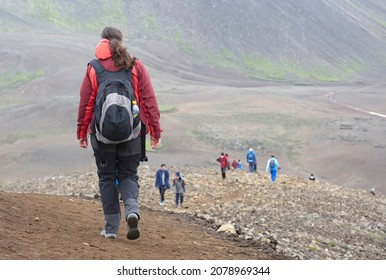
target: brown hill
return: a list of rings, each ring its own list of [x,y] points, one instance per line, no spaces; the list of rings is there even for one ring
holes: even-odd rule
[[[207,222],[187,216],[153,210],[142,206],[141,213],[141,238],[136,241],[128,241],[125,237],[125,226],[121,227],[117,241],[99,237],[99,233],[103,225],[101,218],[101,207],[98,200],[87,200],[78,198],[47,195],[6,193],[0,191],[0,200],[2,207],[0,217],[1,221],[0,238],[0,259],[20,259],[29,260],[44,259],[48,260],[81,259],[93,260],[134,259],[142,260],[161,259],[172,260],[179,259],[184,260],[215,259],[288,259],[288,257],[278,253],[268,246],[261,243],[234,238],[229,238],[210,229]]]
[[[3,206],[1,210],[0,258],[5,259],[283,259],[287,258],[306,259],[386,259],[386,197],[379,193],[352,189],[301,179],[280,174],[277,184],[271,184],[267,174],[230,170],[224,182],[216,169],[183,167],[178,169],[184,174],[187,185],[185,208],[175,208],[173,202],[173,192],[166,193],[167,206],[159,206],[159,193],[154,187],[154,169],[142,166],[140,170],[141,239],[132,243],[125,239],[125,225],[120,228],[118,240],[113,241],[98,237],[103,224],[102,212],[99,200],[94,198],[98,196],[97,178],[94,173],[49,177],[27,181],[13,181],[1,186],[0,201]],[[176,167],[170,167],[171,172],[177,171]],[[33,192],[40,194],[25,194]]]
[[[150,73],[162,112],[161,117],[163,148],[150,156],[153,169],[163,162],[175,165],[206,166],[222,151],[226,151],[236,158],[243,159],[250,146],[257,151],[260,161],[274,152],[286,167],[286,173],[303,177],[314,173],[321,179],[348,187],[372,189],[386,193],[384,165],[386,157],[386,147],[383,141],[385,129],[385,118],[367,112],[374,112],[385,115],[384,53],[384,32],[385,4],[375,0],[335,1],[264,1],[260,3],[253,1],[191,1],[187,3],[179,1],[101,1],[91,7],[89,1],[53,1],[48,7],[46,1],[22,1],[6,0],[0,8],[1,35],[0,108],[1,121],[0,128],[0,182],[15,178],[37,178],[54,174],[94,170],[91,153],[78,147],[75,135],[79,88],[87,63],[93,56],[101,28],[107,24],[128,27],[123,29],[130,52],[144,61]],[[283,70],[288,79],[280,83],[252,78],[248,75],[274,79],[274,75],[282,76]],[[117,23],[112,16],[123,5],[126,12]],[[317,83],[318,77],[323,81],[343,79],[346,83]],[[102,7],[112,7],[108,17]],[[134,17],[137,25],[125,24]],[[257,53],[244,56],[252,50]],[[331,67],[340,71],[330,71]]]
[[[97,247],[106,255],[111,244],[98,236],[101,226],[101,213],[98,200],[78,200],[77,196],[93,198],[97,191],[95,173],[52,177],[52,174],[70,174],[76,171],[95,171],[91,151],[80,149],[74,136],[80,84],[88,61],[93,57],[100,30],[106,23],[129,27],[125,34],[130,52],[144,61],[151,75],[162,112],[163,147],[150,155],[150,170],[141,170],[142,238],[136,245],[146,246],[153,255],[137,255],[132,258],[230,258],[281,258],[290,257],[304,259],[385,259],[385,198],[377,192],[386,193],[385,172],[386,147],[383,142],[385,129],[384,118],[366,113],[376,112],[384,115],[385,83],[376,81],[384,76],[385,4],[380,1],[300,1],[280,2],[264,1],[253,9],[236,2],[217,1],[221,6],[214,7],[204,1],[179,2],[178,6],[172,1],[133,1],[128,10],[137,17],[138,29],[130,25],[106,16],[101,22],[99,15],[104,12],[96,4],[92,10],[85,1],[52,1],[53,5],[47,6],[47,1],[7,1],[0,7],[1,34],[0,113],[2,121],[0,127],[0,171],[1,199],[0,256],[7,258],[105,258],[97,253]],[[271,186],[265,175],[231,174],[228,181],[222,182],[214,169],[195,170],[185,166],[209,166],[222,150],[242,160],[249,147],[255,148],[260,162],[272,153],[278,155],[286,174],[306,177],[311,171],[320,179],[359,189],[351,190],[341,187],[282,175],[276,187]],[[157,203],[157,191],[151,188],[155,169],[162,162],[180,166],[189,181],[186,209],[174,209],[171,204],[162,209]],[[178,249],[172,252],[171,241],[180,237],[174,226],[176,221],[182,225],[181,231],[195,243],[173,245],[193,254],[181,256]],[[237,232],[236,243],[215,232],[221,225],[231,225]],[[156,250],[156,241],[171,250],[165,253]],[[353,83],[320,83],[311,85],[309,81],[342,81]],[[166,225],[168,234],[160,238],[157,232]],[[284,81],[280,83],[254,79],[258,77]],[[18,192],[38,192],[46,195],[14,194]],[[132,244],[123,238],[112,244]],[[127,258],[124,253],[106,258]],[[24,180],[5,183],[16,177]],[[212,251],[206,244],[216,244]],[[368,191],[375,187],[375,196]],[[225,257],[222,252],[232,252]],[[250,17],[242,16],[247,11]]]

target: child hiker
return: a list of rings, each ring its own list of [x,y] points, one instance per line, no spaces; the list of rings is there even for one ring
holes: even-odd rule
[[[175,205],[177,208],[180,203],[181,208],[183,205],[185,189],[185,183],[184,178],[178,170],[175,174],[175,178],[173,180],[173,190],[175,194]]]

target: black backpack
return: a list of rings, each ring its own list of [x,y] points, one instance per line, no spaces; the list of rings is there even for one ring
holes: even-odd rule
[[[275,159],[272,158],[269,163],[270,168],[274,168],[276,164]]]
[[[131,77],[132,69],[111,72],[106,70],[99,60],[95,59],[90,62],[95,70],[98,78],[99,86],[98,92],[96,97],[95,110],[95,117],[93,129],[97,139],[104,144],[117,144],[132,140],[139,136],[141,129],[141,123],[139,113],[133,114],[133,101],[135,105],[134,91],[131,82]]]

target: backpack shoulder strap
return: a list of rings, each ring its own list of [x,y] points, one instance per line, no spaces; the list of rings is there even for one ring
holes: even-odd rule
[[[126,79],[129,83],[130,81],[130,84],[133,89],[134,97],[136,97],[134,88],[132,82],[132,73],[133,67],[131,67],[129,68],[125,70],[126,69],[122,69],[119,71],[124,73],[125,80]]]
[[[90,61],[89,64],[91,64],[95,70],[98,75],[106,70],[99,60],[98,59],[94,59]]]

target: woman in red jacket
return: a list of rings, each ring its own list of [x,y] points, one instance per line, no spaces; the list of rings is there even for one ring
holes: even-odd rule
[[[226,180],[226,171],[228,167],[228,160],[226,156],[225,157],[224,153],[221,153],[221,155],[217,160],[220,164],[221,171],[222,177],[222,179]]]
[[[93,149],[98,170],[100,194],[104,212],[105,226],[100,235],[116,240],[121,218],[118,192],[120,192],[125,208],[125,217],[128,227],[127,238],[131,240],[137,239],[140,235],[138,224],[140,217],[138,202],[138,196],[139,190],[137,170],[141,159],[141,136],[130,141],[118,144],[103,144],[97,140],[92,126],[94,118],[95,103],[98,90],[98,79],[95,69],[89,64],[80,89],[80,97],[77,127],[77,137],[81,148],[88,148],[88,135],[90,135],[90,142]],[[105,27],[101,34],[101,40],[96,48],[96,57],[107,71],[113,72],[132,67],[132,76],[131,80],[137,102],[140,106],[140,119],[146,126],[146,133],[150,133],[151,148],[156,148],[160,143],[162,130],[159,123],[160,115],[156,98],[149,76],[142,62],[129,54],[122,41],[123,37],[119,29],[112,27]],[[103,165],[100,150],[103,145]],[[117,175],[119,184],[117,189],[116,182]]]

